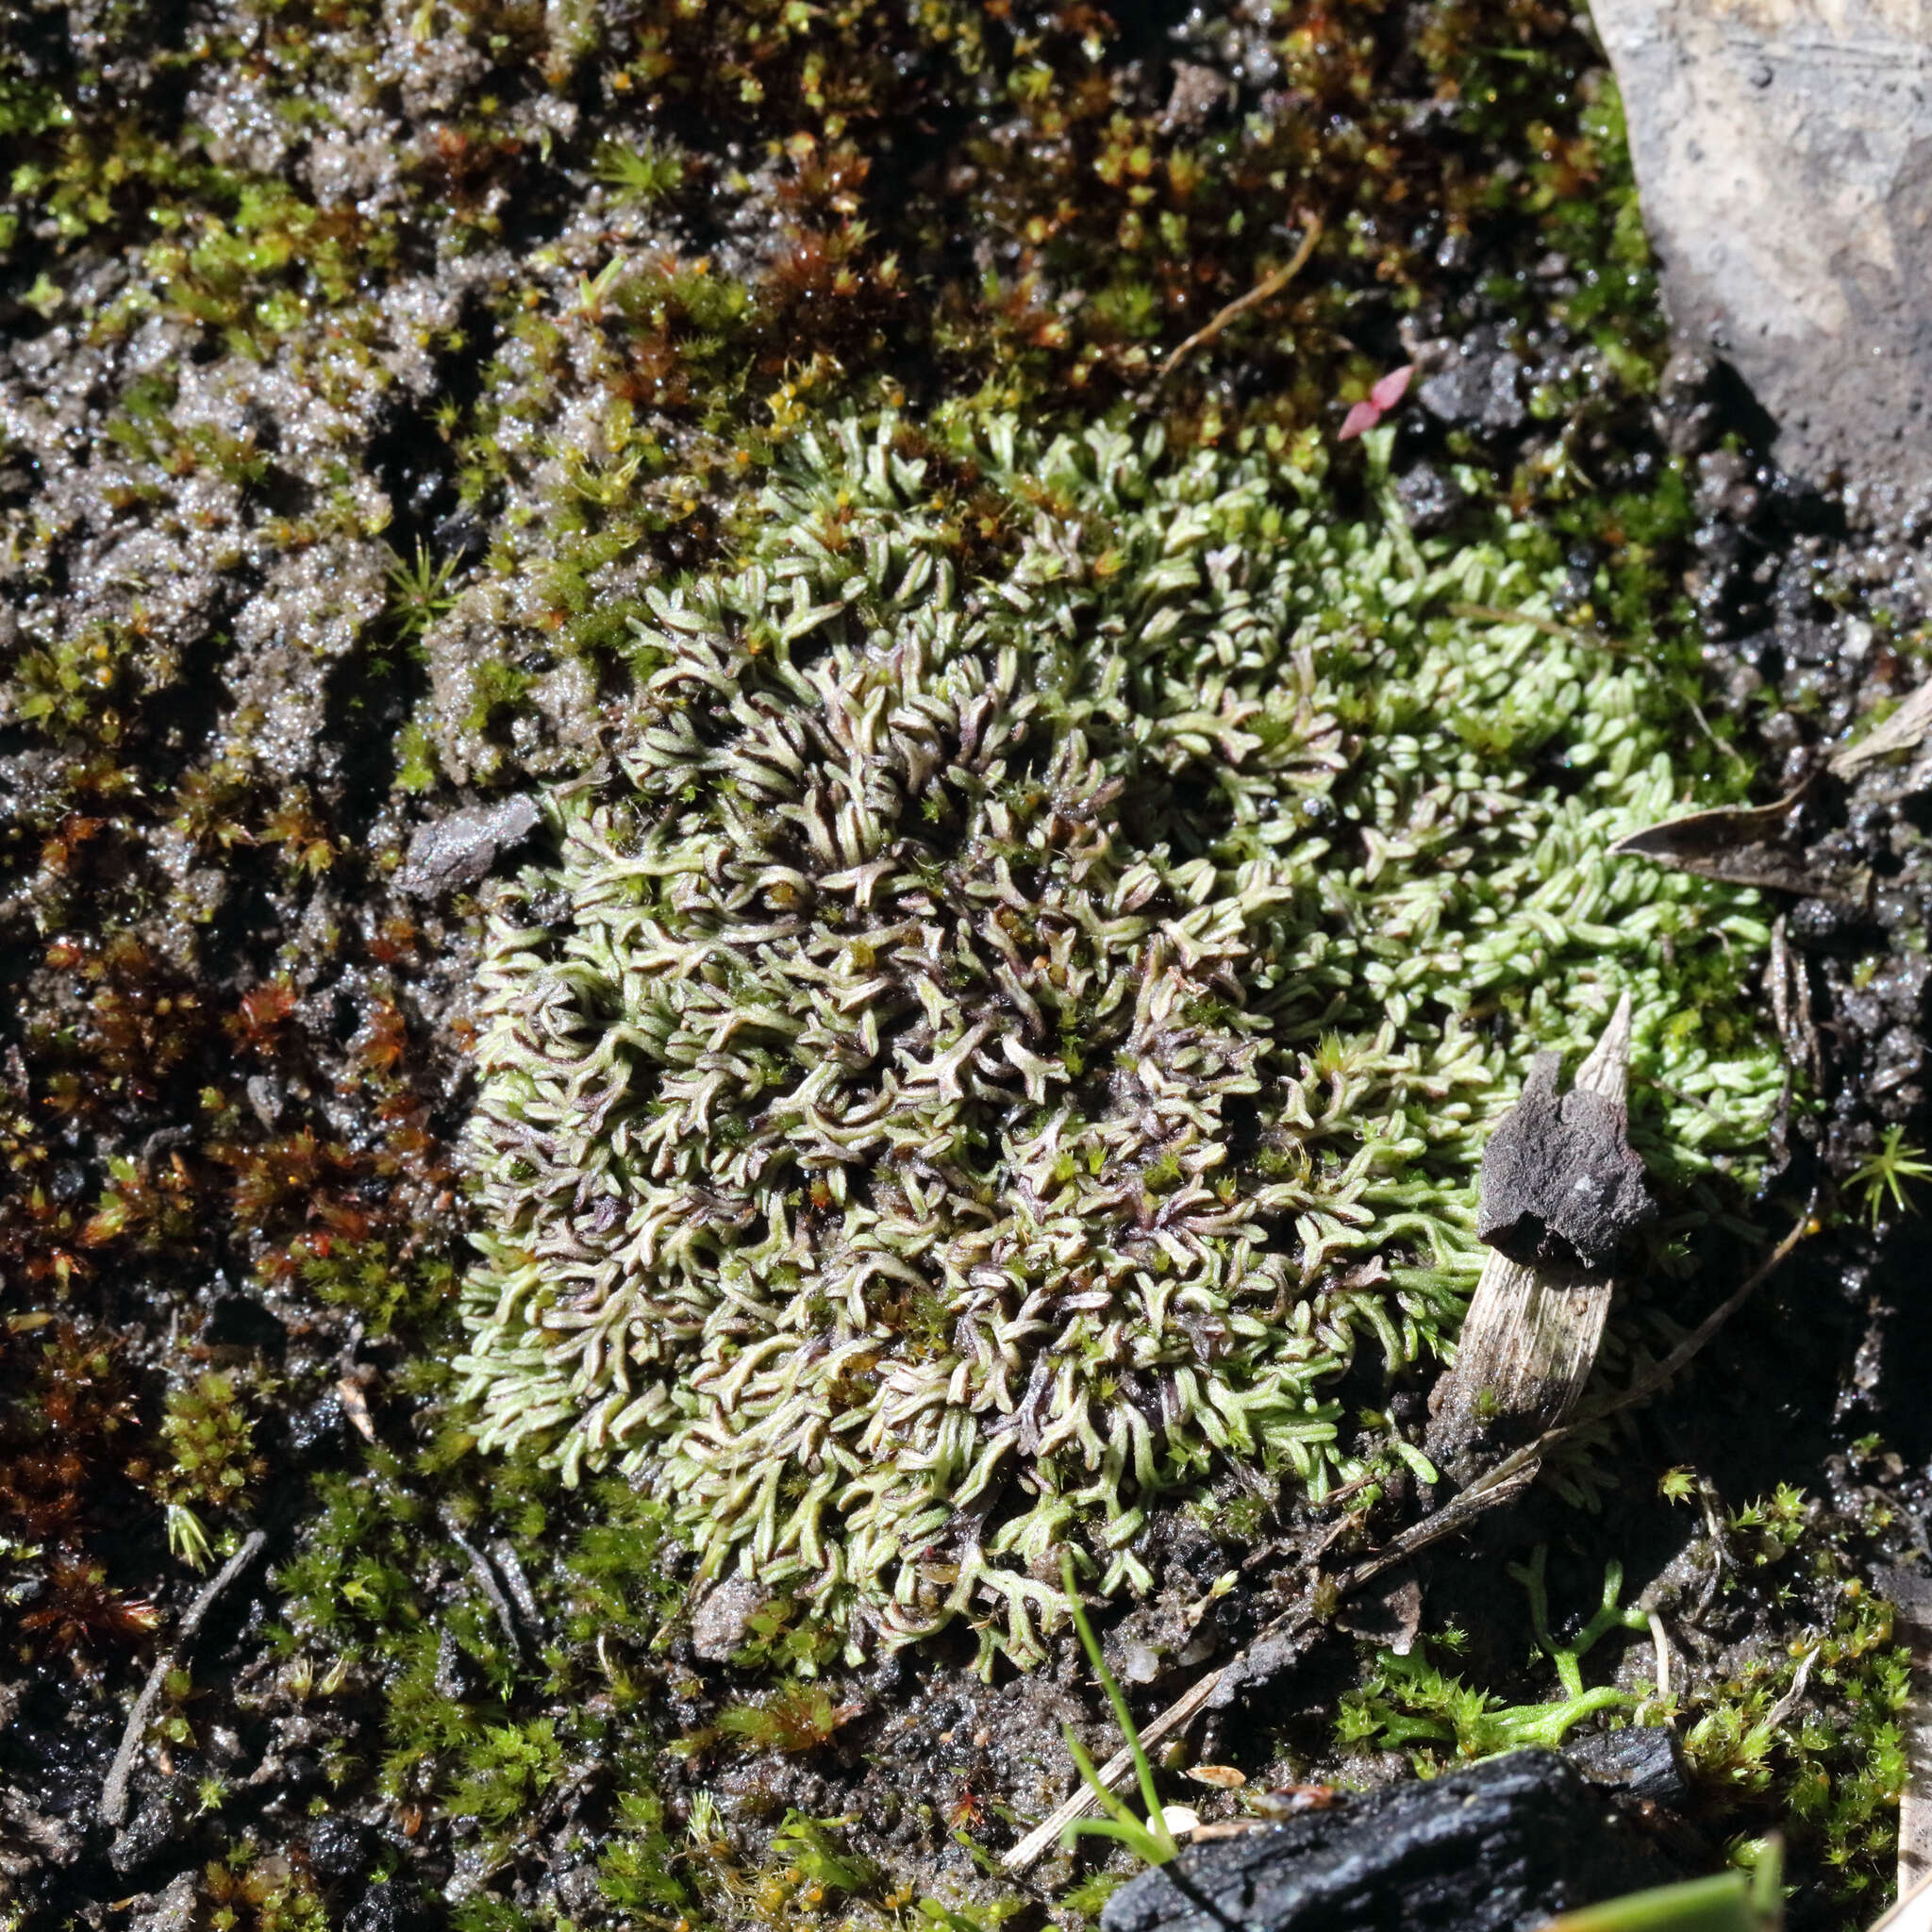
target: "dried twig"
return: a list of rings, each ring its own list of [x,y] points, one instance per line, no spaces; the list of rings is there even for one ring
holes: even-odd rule
[[[1655,1695],[1658,1703],[1668,1703],[1672,1693],[1672,1652],[1668,1633],[1659,1613],[1653,1609],[1647,1612],[1647,1624],[1652,1639],[1655,1660]]]
[[[1575,641],[1614,654],[1627,653],[1629,647],[1596,631],[1570,625],[1551,617],[1523,609],[1478,603],[1452,602],[1446,607],[1451,615],[1481,622],[1528,626],[1549,635]]]
[[[1793,1714],[1802,1703],[1808,1688],[1808,1680],[1820,1648],[1814,1644],[1804,1656],[1793,1676],[1792,1683],[1784,1695],[1774,1704],[1762,1722],[1766,1730],[1776,1731]]]
[[[128,1717],[120,1744],[104,1783],[97,1814],[101,1824],[118,1828],[125,1820],[133,1764],[167,1678],[218,1598],[251,1566],[266,1545],[265,1534],[258,1529],[250,1533],[237,1552],[197,1595],[181,1621],[172,1643],[158,1657]]]
[[[1570,1421],[1546,1430],[1533,1441],[1509,1454],[1442,1507],[1392,1539],[1387,1546],[1331,1581],[1337,1602],[1422,1549],[1457,1532],[1518,1494],[1532,1482],[1543,1455],[1581,1429],[1642,1402],[1665,1386],[1715,1335],[1816,1226],[1810,1203],[1794,1225],[1760,1265],[1672,1352],[1615,1396],[1586,1406]],[[1268,1624],[1229,1663],[1215,1668],[1139,1732],[1143,1748],[1182,1727],[1213,1700],[1216,1691],[1263,1645],[1312,1636],[1321,1622],[1306,1598]],[[1068,1823],[1083,1815],[1094,1801],[1085,1785],[1005,1856],[1003,1866],[1013,1874],[1025,1871],[1051,1847]],[[1111,1790],[1133,1767],[1131,1754],[1123,1748],[1101,1767],[1100,1777]]]
[[[545,1633],[543,1619],[528,1578],[513,1546],[507,1538],[499,1537],[490,1544],[489,1551],[528,1634],[541,1644]]]
[[[1764,977],[1777,1027],[1788,1059],[1819,1088],[1824,1085],[1825,1068],[1822,1040],[1815,1021],[1807,965],[1789,943],[1787,914],[1780,912],[1773,924],[1771,950]]]
[[[1166,380],[1191,353],[1210,341],[1238,317],[1276,294],[1291,281],[1310,257],[1324,230],[1321,217],[1311,214],[1302,241],[1291,259],[1244,294],[1224,307],[1207,325],[1177,345],[1166,358],[1155,378],[1156,386]]]
[[[494,1612],[510,1652],[520,1662],[525,1660],[525,1647],[509,1602],[496,1574],[482,1553],[460,1533],[451,1510],[446,1506],[441,1513],[445,1533],[470,1563],[474,1578]]]

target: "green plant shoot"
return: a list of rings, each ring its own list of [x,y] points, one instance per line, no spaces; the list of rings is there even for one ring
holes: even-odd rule
[[[1545,1932],[1778,1932],[1783,1924],[1781,1886],[1783,1846],[1775,1836],[1766,1840],[1752,1873],[1732,1872],[1702,1879],[1647,1890],[1559,1916],[1551,1921]]]
[[[1062,1552],[1062,1585],[1079,1640],[1111,1705],[1133,1759],[1140,1793],[1147,1814],[1144,1821],[1109,1790],[1091,1758],[1069,1726],[1062,1725],[1066,1745],[1084,1782],[1108,1815],[1106,1820],[1079,1819],[1068,1824],[1061,1835],[1062,1847],[1070,1850],[1080,1836],[1101,1836],[1120,1840],[1151,1866],[1164,1864],[1175,1857],[1179,1849],[1158,1799],[1151,1768],[1122,1690],[1105,1661],[1104,1655],[1080,1601],[1071,1553]]]
[[[1932,1179],[1932,1166],[1922,1148],[1904,1142],[1904,1128],[1898,1124],[1885,1128],[1880,1150],[1853,1173],[1846,1185],[1863,1190],[1865,1205],[1874,1227],[1877,1225],[1889,1192],[1894,1206],[1902,1212],[1916,1212],[1903,1189],[1905,1179]]]

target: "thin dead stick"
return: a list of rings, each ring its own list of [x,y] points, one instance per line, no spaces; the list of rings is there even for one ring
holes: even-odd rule
[[[1002,1858],[1003,1868],[1016,1874],[1025,1871],[1053,1845],[1066,1827],[1093,1808],[1097,1800],[1083,1779],[1071,1796]],[[1145,1726],[1140,1727],[1139,1737],[1143,1750],[1186,1724],[1208,1704],[1232,1662],[1208,1674]],[[1131,1751],[1124,1746],[1100,1767],[1099,1778],[1110,1790],[1122,1783],[1135,1767]],[[1304,1612],[1299,1609],[1286,1613],[1262,1630],[1260,1638],[1280,1633]]]
[[[1175,347],[1166,358],[1155,379],[1156,386],[1166,379],[1191,353],[1210,341],[1238,317],[1274,296],[1289,284],[1308,260],[1323,232],[1322,219],[1311,215],[1304,237],[1291,259],[1244,294],[1224,307],[1208,323]]]
[[[1802,1657],[1790,1689],[1772,1707],[1761,1721],[1765,1732],[1776,1732],[1797,1709],[1806,1696],[1812,1668],[1822,1647],[1814,1644]]]
[[[1659,1613],[1654,1609],[1647,1612],[1646,1619],[1653,1644],[1655,1662],[1655,1694],[1658,1702],[1667,1704],[1672,1695],[1672,1653],[1668,1633]]]
[[[1376,1484],[1387,1480],[1385,1473],[1373,1468],[1365,1474],[1327,1492],[1316,1507],[1329,1508]]]
[[[1551,636],[1583,642],[1615,653],[1626,652],[1629,647],[1608,639],[1593,629],[1587,630],[1541,614],[1516,608],[1476,603],[1454,602],[1446,607],[1451,615],[1490,623],[1527,625]]]
[[[1581,1429],[1633,1406],[1657,1391],[1704,1347],[1814,1228],[1813,1204],[1745,1282],[1654,1368],[1616,1397],[1592,1405],[1501,1460],[1443,1507],[1393,1539],[1385,1548],[1332,1580],[1338,1602],[1423,1548],[1456,1533],[1526,1489],[1545,1453]],[[1259,1644],[1320,1622],[1306,1600],[1271,1622],[1229,1662],[1211,1671],[1139,1732],[1143,1749],[1183,1726],[1207,1705],[1224,1679]],[[1053,1845],[1066,1826],[1094,1807],[1095,1798],[1084,1779],[1073,1795],[1003,1857],[1003,1868],[1016,1874],[1025,1871]],[[1134,1766],[1131,1752],[1124,1746],[1100,1768],[1099,1778],[1110,1790],[1122,1783]]]
[[[130,1713],[120,1744],[104,1783],[98,1809],[99,1822],[117,1828],[125,1822],[128,1800],[128,1785],[136,1757],[167,1678],[216,1601],[255,1560],[267,1542],[263,1531],[252,1531],[235,1554],[196,1596],[180,1624],[169,1647],[158,1657]]]
[[[511,1655],[521,1662],[526,1661],[525,1645],[509,1602],[494,1572],[480,1551],[464,1538],[457,1527],[452,1512],[445,1508],[441,1514],[445,1533],[470,1563],[474,1578],[493,1610]]]

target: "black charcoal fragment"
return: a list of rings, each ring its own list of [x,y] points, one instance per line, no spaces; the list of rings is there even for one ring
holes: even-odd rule
[[[1575,1264],[1593,1272],[1607,1268],[1626,1235],[1655,1218],[1657,1210],[1641,1158],[1627,1143],[1627,1108],[1623,1103],[1584,1089],[1557,1092],[1559,1055],[1537,1054],[1517,1104],[1496,1127],[1484,1152],[1479,1179],[1478,1237],[1522,1266]]]
[[[1684,1876],[1614,1795],[1591,1784],[1557,1754],[1527,1750],[1427,1781],[1405,1782],[1291,1818],[1281,1824],[1185,1849],[1172,1864],[1146,1872],[1113,1896],[1102,1915],[1102,1932],[1532,1932],[1555,1914]]]
[[[342,1918],[342,1932],[426,1932],[426,1928],[441,1920],[440,1913],[433,1916],[417,1886],[400,1876],[372,1883]]]
[[[312,1871],[327,1881],[361,1878],[372,1870],[380,1848],[379,1837],[372,1828],[352,1818],[341,1814],[322,1817],[309,1828],[308,1854]]]
[[[1674,1736],[1666,1726],[1653,1725],[1581,1734],[1564,1744],[1563,1755],[1591,1781],[1611,1788],[1631,1798],[1673,1807],[1682,1807],[1689,1794],[1684,1764]]]

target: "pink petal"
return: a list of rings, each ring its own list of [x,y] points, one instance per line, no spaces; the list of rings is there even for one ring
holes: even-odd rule
[[[1338,434],[1338,441],[1353,440],[1376,425],[1382,412],[1374,401],[1364,400],[1355,404],[1348,412]]]
[[[1404,395],[1413,374],[1413,365],[1405,365],[1381,377],[1371,390],[1370,398],[1378,411],[1387,411],[1392,408]]]

